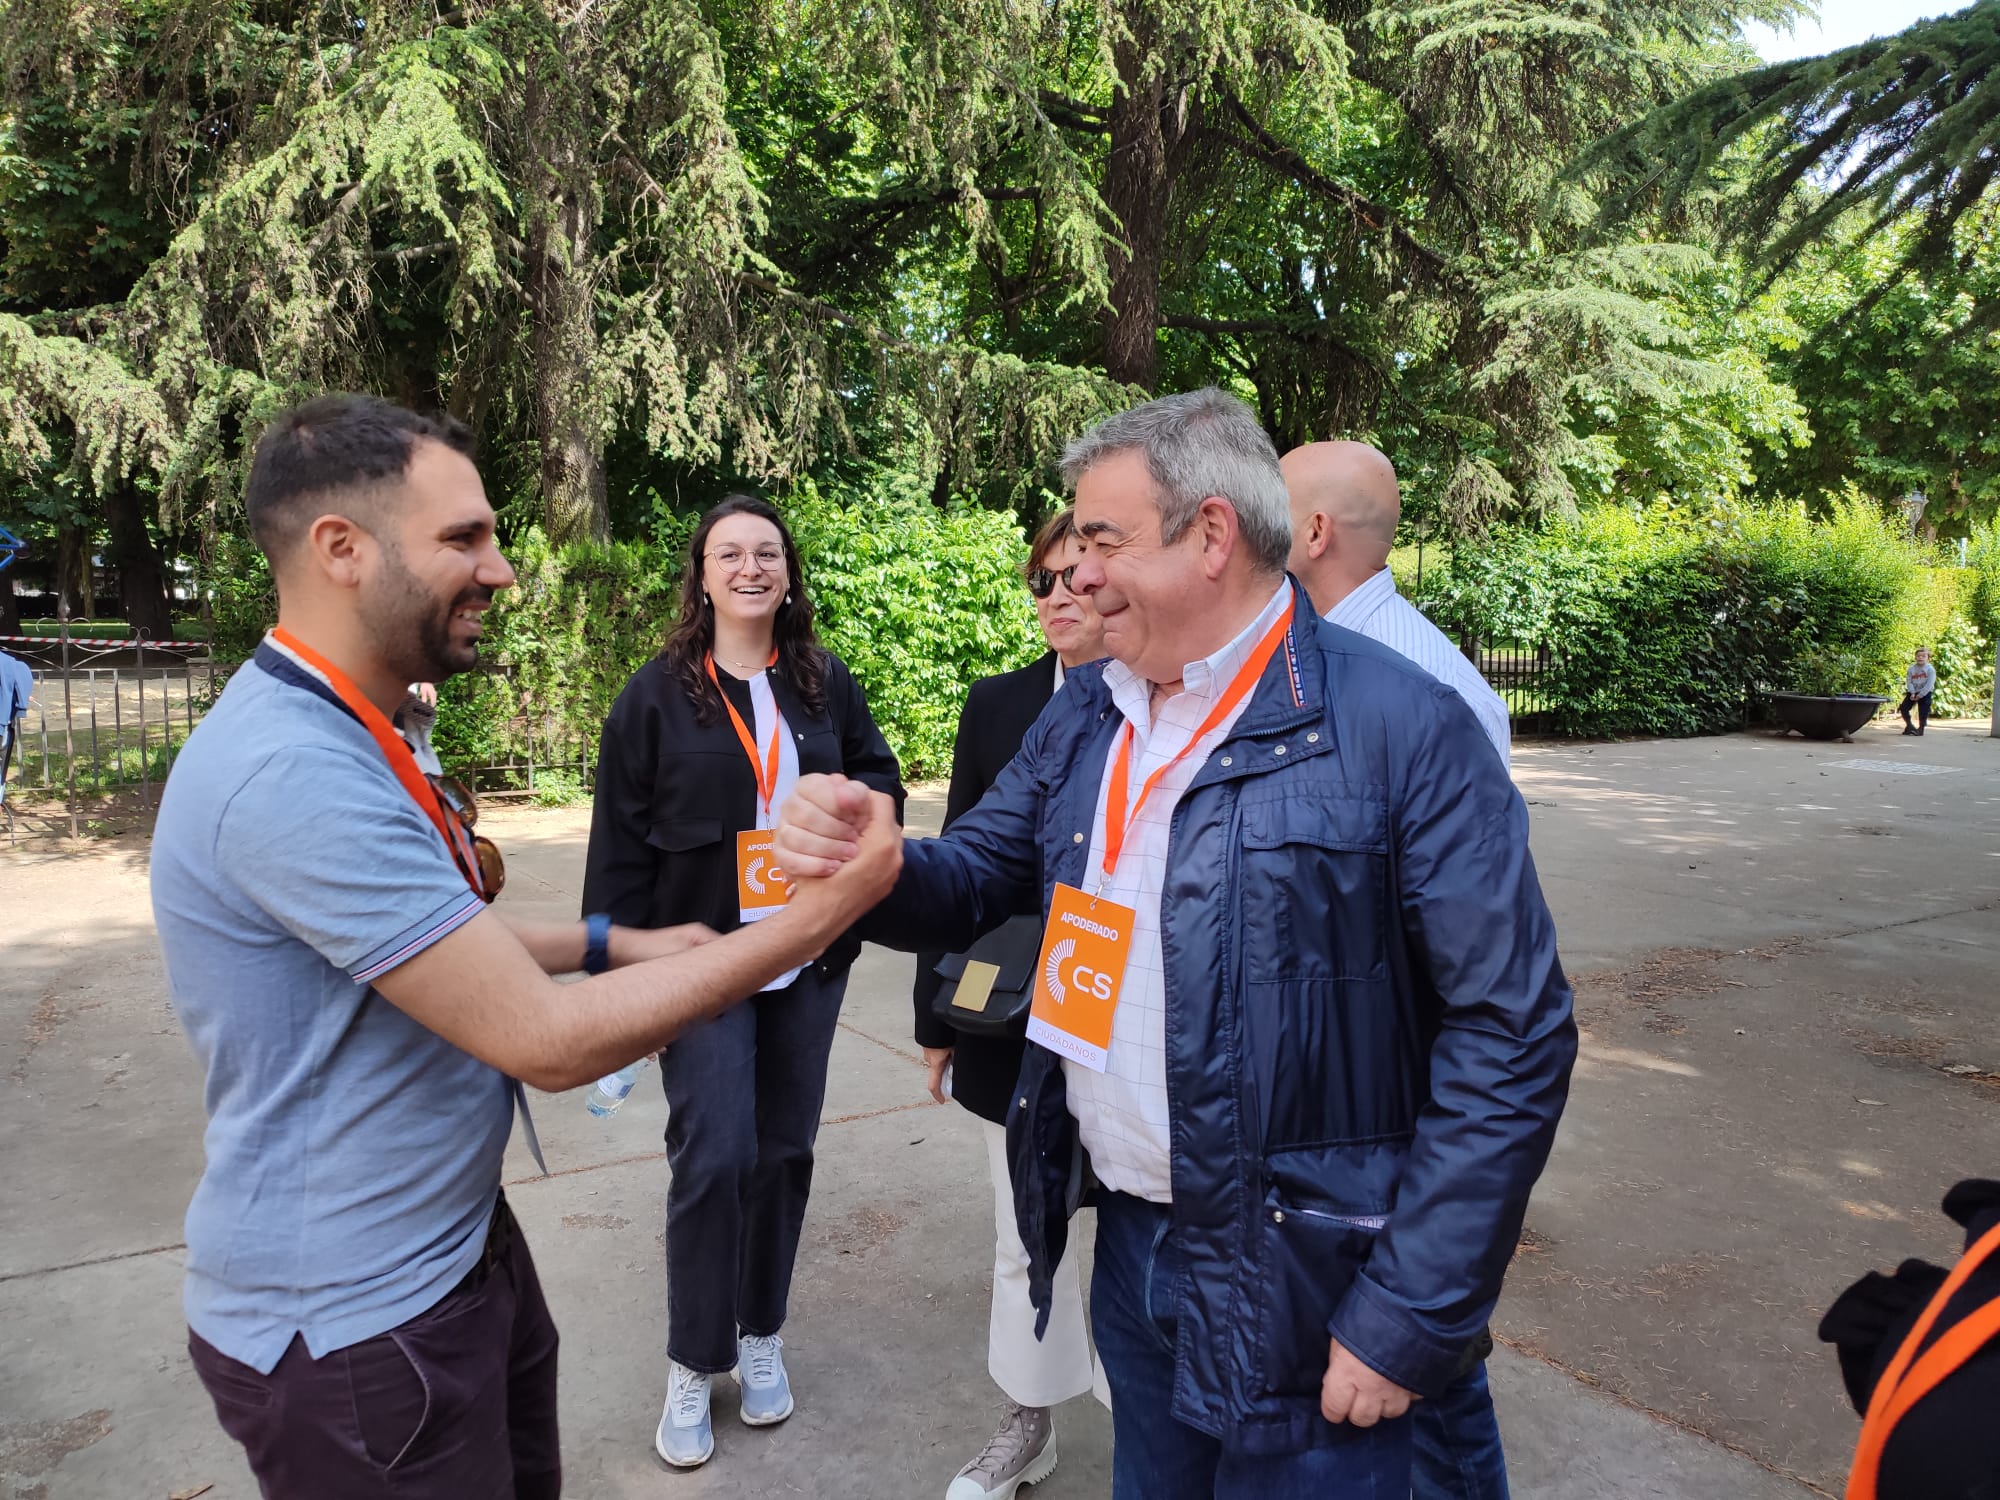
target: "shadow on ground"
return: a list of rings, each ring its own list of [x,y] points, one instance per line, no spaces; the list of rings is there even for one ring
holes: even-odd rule
[[[1849,747],[1758,737],[1603,746],[1522,746],[1514,761],[1587,1034],[1570,1110],[1502,1302],[1494,1377],[1519,1495],[1534,1500],[1793,1496],[1837,1490],[1855,1428],[1813,1325],[1832,1295],[1868,1267],[1955,1248],[1935,1205],[1949,1183],[2000,1161],[2000,1035],[1989,972],[2000,891],[2000,744],[1947,725],[1919,742],[1870,733]],[[553,1176],[541,1180],[516,1147],[508,1173],[562,1329],[569,1493],[594,1497],[723,1494],[936,1497],[1000,1410],[982,1357],[991,1236],[983,1151],[969,1117],[929,1103],[909,1035],[908,959],[870,949],[857,967],[832,1063],[816,1192],[787,1341],[801,1413],[779,1430],[751,1433],[718,1401],[718,1460],[702,1474],[667,1476],[649,1453],[663,1387],[662,1104],[654,1074],[614,1120],[591,1119],[575,1094],[536,1101]],[[186,1365],[178,1306],[180,1218],[201,1162],[199,1080],[167,1007],[148,914],[143,831],[69,852],[0,853],[0,1144],[10,1164],[0,1252],[0,1500],[167,1496],[209,1484],[213,1500],[246,1500],[254,1491]],[[502,809],[488,815],[510,858],[509,904],[549,917],[575,915],[586,814]],[[1087,1399],[1060,1413],[1063,1465],[1041,1492],[1055,1500],[1108,1493],[1109,1419]],[[912,826],[935,825],[940,798],[913,798]]]

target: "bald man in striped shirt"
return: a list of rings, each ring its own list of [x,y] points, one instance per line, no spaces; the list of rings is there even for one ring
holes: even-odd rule
[[[1307,444],[1286,454],[1280,462],[1291,502],[1294,536],[1288,569],[1304,583],[1318,610],[1330,622],[1376,640],[1418,665],[1465,699],[1505,763],[1509,758],[1509,715],[1505,704],[1449,638],[1397,592],[1387,564],[1401,513],[1397,476],[1389,458],[1368,444],[1347,440]]]
[[[1509,759],[1509,718],[1505,704],[1446,635],[1397,592],[1387,562],[1401,515],[1396,472],[1387,456],[1363,442],[1327,441],[1295,448],[1280,461],[1291,504],[1294,537],[1288,565],[1326,619],[1390,647],[1457,692],[1473,711],[1505,765]],[[1506,1464],[1483,1362],[1492,1342],[1485,1335],[1472,1346],[1465,1370],[1441,1398],[1413,1405],[1413,1500],[1508,1500]]]

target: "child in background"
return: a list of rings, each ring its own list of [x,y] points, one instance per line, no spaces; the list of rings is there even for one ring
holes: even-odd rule
[[[1936,669],[1930,664],[1928,648],[1920,647],[1915,650],[1913,663],[1906,672],[1906,692],[1898,711],[1905,724],[1904,734],[1921,737],[1927,724],[1936,680]],[[1912,727],[1910,711],[1913,706],[1918,710],[1918,724]]]

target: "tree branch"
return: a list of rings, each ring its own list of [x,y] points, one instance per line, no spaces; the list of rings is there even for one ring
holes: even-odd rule
[[[1371,363],[1364,354],[1333,333],[1329,324],[1322,320],[1289,320],[1278,318],[1244,319],[1218,319],[1185,314],[1164,314],[1160,319],[1160,326],[1209,334],[1271,334],[1335,348],[1362,364]]]
[[[393,250],[379,250],[371,253],[371,259],[376,262],[393,261],[401,265],[444,252],[455,247],[455,241],[443,240],[428,244]]]
[[[1110,127],[1108,112],[1098,107],[1060,94],[1052,90],[1044,89],[1038,92],[1038,101],[1046,119],[1065,128],[1089,134],[1100,135],[1108,132]]]
[[[1222,131],[1217,136],[1252,158],[1294,179],[1302,186],[1344,206],[1367,228],[1388,233],[1393,241],[1434,270],[1444,275],[1452,269],[1446,256],[1421,241],[1399,222],[1393,212],[1352,188],[1320,174],[1298,152],[1272,135],[1234,94],[1224,94],[1225,108],[1249,135],[1247,140]]]

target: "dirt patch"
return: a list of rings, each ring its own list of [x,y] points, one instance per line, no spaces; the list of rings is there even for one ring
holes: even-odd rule
[[[1680,1035],[1686,1024],[1675,1007],[1717,992],[1728,983],[1716,972],[1721,961],[1733,955],[1715,949],[1669,948],[1654,951],[1629,968],[1578,975],[1574,982],[1579,1020],[1593,1027],[1634,1019],[1644,1030],[1660,1035]]]
[[[1634,1285],[1633,1290],[1644,1295],[1664,1298],[1690,1292],[1709,1281],[1728,1258],[1704,1253],[1666,1262],[1647,1268]]]
[[[1682,1009],[1692,1002],[1726,991],[1752,988],[1746,980],[1729,977],[1723,967],[1735,958],[1774,962],[1794,955],[1809,944],[1805,937],[1785,937],[1757,947],[1737,950],[1670,947],[1651,951],[1626,968],[1582,973],[1572,976],[1578,1021],[1585,1026],[1610,1029],[1621,1022],[1635,1020],[1645,1030],[1656,1035],[1679,1036],[1687,1029]]]
[[[1938,1067],[1949,1045],[1943,1039],[1921,1036],[1893,1036],[1860,1026],[1844,1025],[1839,1031],[1863,1055],[1890,1061],[1913,1062],[1930,1067]]]
[[[630,1219],[610,1214],[566,1214],[561,1219],[561,1226],[566,1229],[593,1229],[616,1230],[629,1227]]]
[[[63,1421],[18,1423],[0,1426],[0,1470],[25,1479],[52,1471],[67,1456],[91,1446],[113,1432],[110,1409],[96,1409]]]
[[[26,1081],[30,1064],[36,1051],[54,1037],[68,1016],[54,987],[44,992],[23,1029],[21,1053],[9,1075],[12,1082],[19,1083]]]
[[[905,1219],[882,1208],[863,1206],[827,1226],[822,1236],[825,1245],[841,1255],[866,1255],[885,1246],[892,1237],[904,1227]]]

